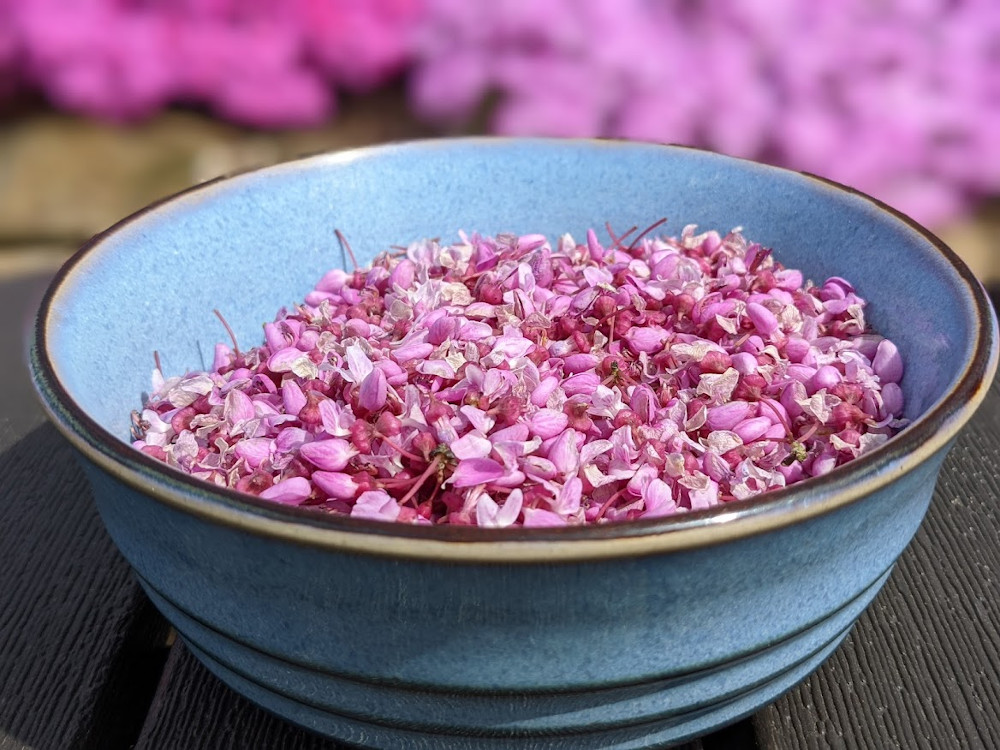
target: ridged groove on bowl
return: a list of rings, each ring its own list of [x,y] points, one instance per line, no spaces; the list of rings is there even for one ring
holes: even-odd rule
[[[449,735],[492,736],[504,737],[588,733],[683,718],[728,703],[772,682],[776,677],[814,658],[817,653],[840,640],[881,588],[891,572],[887,570],[856,597],[818,621],[761,649],[684,674],[666,675],[644,683],[566,692],[496,691],[487,693],[426,690],[425,686],[393,685],[323,672],[310,665],[281,660],[218,632],[164,598],[148,581],[141,582],[155,604],[169,618],[189,645],[227,670],[264,689],[334,716],[375,726]]]
[[[748,715],[775,699],[817,668],[836,648],[847,634],[849,627],[811,656],[773,676],[771,680],[720,702],[671,718],[586,734],[501,737],[475,735],[463,736],[424,733],[402,728],[378,726],[330,713],[285,697],[237,674],[192,645],[191,651],[211,671],[225,683],[259,705],[295,723],[324,735],[363,747],[384,750],[440,750],[444,747],[454,750],[651,750],[687,740]]]

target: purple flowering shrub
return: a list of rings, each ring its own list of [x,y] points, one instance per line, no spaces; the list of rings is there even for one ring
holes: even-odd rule
[[[407,69],[412,105],[423,118],[444,123],[469,117],[491,93],[499,96],[491,127],[500,133],[620,137],[689,144],[814,172],[862,189],[932,225],[955,217],[975,198],[1000,191],[1000,2],[993,0],[774,0],[497,0],[485,3],[453,0],[0,0],[0,96],[13,79],[42,90],[57,107],[117,119],[145,116],[174,101],[204,104],[222,117],[262,127],[309,126],[332,116],[336,89],[368,90]]]
[[[902,359],[893,343],[867,330],[863,301],[842,277],[816,287],[735,231],[724,237],[686,227],[679,239],[647,237],[662,221],[631,239],[635,228],[603,247],[592,230],[582,245],[565,236],[553,245],[542,235],[463,236],[458,244],[418,241],[402,252],[385,253],[367,270],[330,270],[303,301],[264,326],[265,343],[248,350],[217,344],[212,370],[165,379],[157,361],[151,398],[133,416],[134,447],[198,478],[279,503],[365,518],[421,524],[557,526],[665,516],[747,499],[830,470],[883,444],[903,422]]]
[[[332,115],[334,87],[368,90],[399,71],[407,59],[412,22],[420,13],[420,0],[377,0],[361,3],[345,0],[74,0],[0,0],[0,65],[5,34],[20,41],[19,65],[23,79],[40,87],[56,105],[79,112],[118,119],[147,115],[174,101],[202,102],[226,118],[261,126],[314,125]]]
[[[417,110],[442,120],[464,117],[488,91],[500,94],[493,124],[499,133],[571,136],[610,136],[692,144],[818,173],[864,190],[930,224],[953,217],[970,197],[1000,190],[1000,4],[993,0],[816,0],[812,2],[741,0],[665,0],[509,0],[472,4],[461,0],[428,0],[411,89]]]

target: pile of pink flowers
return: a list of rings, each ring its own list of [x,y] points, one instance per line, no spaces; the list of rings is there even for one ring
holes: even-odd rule
[[[429,121],[467,120],[493,94],[497,103],[490,128],[508,134],[620,137],[695,145],[817,173],[866,191],[930,225],[957,217],[974,199],[1000,191],[1000,4],[994,0],[814,0],[807,2],[744,0],[509,0],[494,3],[445,0],[0,0],[0,92],[13,78],[42,90],[57,106],[118,119],[146,115],[174,101],[200,104],[229,119],[264,127],[315,125],[333,114],[335,90],[367,91],[406,71],[414,110]]]
[[[402,252],[381,254],[369,270],[330,270],[303,302],[264,326],[265,344],[248,350],[218,344],[211,370],[165,379],[157,365],[151,399],[133,417],[135,447],[197,477],[270,500],[358,517],[415,523],[546,526],[648,518],[713,507],[817,476],[882,444],[902,423],[902,360],[892,342],[868,331],[863,302],[844,278],[813,286],[736,230],[725,236],[686,226],[679,239],[649,237],[659,222],[637,236],[634,228],[603,247],[592,230],[581,245],[565,235],[553,245],[542,235],[463,236],[455,245],[421,240]]]

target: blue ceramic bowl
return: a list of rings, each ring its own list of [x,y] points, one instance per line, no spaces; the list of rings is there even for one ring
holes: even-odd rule
[[[830,654],[880,588],[924,516],[940,465],[957,433],[981,402],[997,366],[997,323],[981,287],[954,254],[913,222],[868,197],[816,178],[688,149],[618,142],[472,139],[422,142],[322,155],[202,185],[133,215],[86,245],[58,274],[39,313],[32,357],[34,381],[51,418],[79,452],[105,525],[151,597],[196,654],[221,679],[259,704],[314,730],[361,745],[414,748],[642,748],[695,736],[758,709],[810,673]],[[203,485],[129,448],[129,415],[148,386],[154,349],[170,374],[205,365],[222,334],[211,310],[221,308],[242,342],[260,341],[260,324],[305,293],[341,257],[332,231],[342,229],[364,262],[388,246],[464,230],[583,234],[588,227],[642,225],[666,214],[675,233],[686,223],[725,230],[738,226],[809,277],[848,276],[870,302],[869,320],[897,343],[908,363],[903,385],[911,427],[851,465],[760,499],[681,517],[598,527],[514,530],[410,527],[311,514]]]

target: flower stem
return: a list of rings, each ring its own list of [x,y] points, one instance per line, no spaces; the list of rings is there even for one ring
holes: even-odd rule
[[[442,459],[438,455],[428,466],[424,472],[415,482],[413,486],[399,502],[401,506],[408,502],[412,498],[414,497],[426,481],[437,469]]]
[[[398,443],[381,433],[376,433],[378,437],[402,455],[414,461],[422,462],[424,459],[405,449]]]
[[[611,507],[626,491],[628,487],[626,487],[616,492],[603,503],[594,519],[595,521],[600,520]]]
[[[339,229],[335,229],[335,234],[341,244],[343,251],[344,249],[349,256],[356,272],[359,267],[356,258],[350,245],[343,233]]]
[[[659,227],[667,222],[667,218],[663,217],[649,226],[638,235],[629,245],[628,250],[634,249],[641,239],[650,233],[650,232]]]
[[[233,346],[234,353],[237,358],[241,356],[239,347],[234,332],[219,310],[214,308],[213,311],[224,327],[231,339]]]

